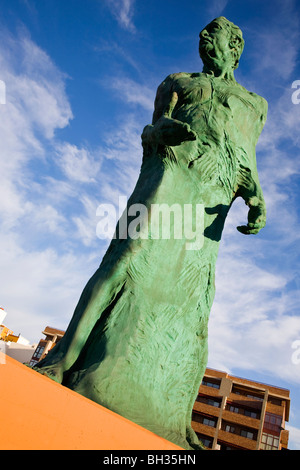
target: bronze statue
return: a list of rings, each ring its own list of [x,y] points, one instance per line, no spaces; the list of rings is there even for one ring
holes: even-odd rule
[[[265,225],[266,213],[264,200],[257,173],[255,148],[266,119],[267,104],[264,99],[248,91],[235,81],[234,75],[244,44],[240,29],[224,17],[218,17],[200,32],[200,56],[204,65],[202,73],[176,73],[167,77],[158,88],[152,124],[145,127],[142,135],[143,159],[139,178],[127,206],[127,216],[134,205],[146,207],[144,221],[140,226],[140,236],[118,236],[121,220],[117,225],[116,236],[111,242],[99,268],[86,285],[64,337],[56,347],[36,366],[37,370],[81,394],[186,449],[202,449],[201,444],[191,426],[192,409],[207,363],[207,325],[215,291],[214,282],[215,264],[225,219],[234,200],[241,196],[249,208],[247,224],[237,229],[244,234],[255,234]],[[159,204],[183,209],[186,205],[203,207],[202,242],[197,246],[187,246],[188,236],[158,238],[148,222]],[[175,216],[171,227],[179,233],[183,220]],[[126,228],[132,223],[134,217],[128,216]]]

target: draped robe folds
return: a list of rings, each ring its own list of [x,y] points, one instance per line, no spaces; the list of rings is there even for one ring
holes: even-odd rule
[[[261,97],[249,92],[237,83],[205,74],[178,73],[168,76],[158,89],[152,126],[158,121],[175,90],[178,100],[171,117],[187,123],[197,135],[197,140],[184,142],[176,147],[168,147],[157,144],[145,144],[142,166],[136,186],[128,202],[126,211],[135,204],[143,204],[147,210],[143,236],[120,238],[118,231],[124,219],[119,220],[116,230],[116,236],[111,242],[100,266],[85,287],[66,332],[59,344],[35,368],[77,392],[186,449],[199,449],[201,445],[191,426],[192,409],[207,363],[207,335],[209,315],[214,296],[214,276],[219,244],[227,213],[235,197],[242,196],[247,204],[250,197],[262,198],[256,167],[255,146],[266,119],[266,102]],[[170,239],[156,237],[149,222],[155,204],[179,205],[184,215],[184,205],[190,204],[194,212],[197,204],[203,206],[202,246],[198,249],[186,249],[191,240],[184,237],[172,238],[172,232],[181,221],[174,218],[171,222]],[[128,227],[135,218],[125,213]]]

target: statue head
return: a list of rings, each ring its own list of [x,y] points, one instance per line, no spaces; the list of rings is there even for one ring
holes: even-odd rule
[[[226,69],[228,73],[238,67],[240,57],[244,47],[244,42],[242,32],[239,27],[238,27],[224,17],[218,17],[210,23],[200,32],[199,37],[200,37],[199,50],[200,56],[204,64],[204,69],[207,71],[224,70]]]

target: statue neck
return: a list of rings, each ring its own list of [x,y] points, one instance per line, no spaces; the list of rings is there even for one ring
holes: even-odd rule
[[[230,81],[236,81],[234,75],[234,70],[230,67],[220,67],[216,66],[212,67],[211,64],[208,66],[204,64],[204,66],[202,72],[212,76],[214,77],[223,78]]]

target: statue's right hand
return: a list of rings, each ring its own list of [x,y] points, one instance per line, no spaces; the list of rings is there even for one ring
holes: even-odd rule
[[[180,121],[171,117],[175,106],[178,100],[178,96],[176,92],[174,92],[169,103],[168,104],[163,115],[158,119],[155,125],[149,125],[145,127],[142,136],[143,143],[154,143],[167,146],[179,146],[182,142],[196,140],[197,136],[195,132],[190,128],[189,124]]]
[[[170,146],[179,146],[182,142],[196,140],[197,137],[194,131],[193,132],[188,124],[178,120],[164,116],[162,116],[155,125],[155,137],[159,144]]]

